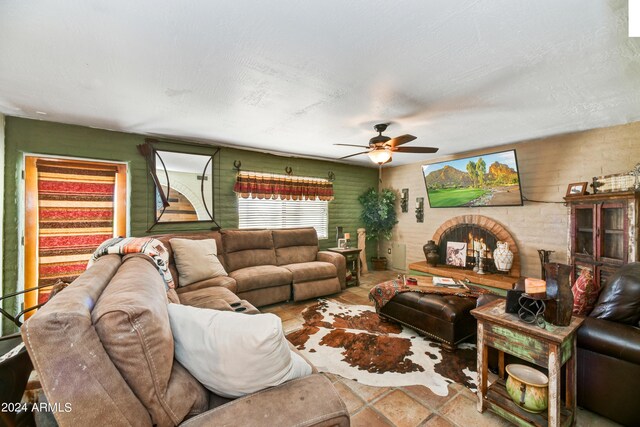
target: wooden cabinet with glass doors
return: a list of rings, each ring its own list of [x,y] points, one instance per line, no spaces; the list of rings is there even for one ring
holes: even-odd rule
[[[638,247],[637,243],[638,227],[638,207],[639,193],[631,191],[627,192],[568,196],[564,199],[570,207],[569,236],[569,251],[571,259],[571,263],[574,267],[573,276],[574,281],[584,268],[592,271],[594,279],[600,286],[604,286],[609,278],[621,265],[638,260]]]

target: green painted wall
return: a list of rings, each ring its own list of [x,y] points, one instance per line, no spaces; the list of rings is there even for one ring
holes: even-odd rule
[[[20,240],[18,233],[19,199],[23,154],[54,155],[127,162],[129,166],[130,187],[130,227],[128,231],[130,235],[144,235],[153,223],[153,198],[149,197],[153,188],[146,169],[145,161],[137,152],[136,145],[144,143],[145,136],[6,116],[5,138],[6,142],[4,178],[5,182],[3,260],[3,291],[8,292],[16,288],[19,275],[18,247]],[[344,226],[344,231],[356,236],[356,229],[362,225],[359,219],[361,208],[356,197],[370,187],[377,187],[377,169],[360,167],[324,161],[279,156],[238,149],[222,148],[214,163],[217,172],[215,218],[224,229],[237,227],[237,202],[233,189],[235,178],[234,160],[241,161],[243,170],[277,173],[283,173],[286,166],[293,168],[293,175],[324,177],[332,170],[336,176],[334,183],[335,200],[329,204],[329,239],[320,241],[321,248],[335,246],[335,239],[332,235],[337,225]],[[215,148],[168,142],[162,142],[158,147],[168,149],[205,154],[214,152]],[[211,227],[211,223],[201,224],[164,225],[155,227],[151,233],[180,230],[195,230]],[[374,255],[375,241],[368,244],[368,256]]]

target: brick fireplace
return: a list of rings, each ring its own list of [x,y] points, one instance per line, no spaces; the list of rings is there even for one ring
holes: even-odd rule
[[[491,273],[497,273],[493,260],[493,252],[496,248],[497,241],[507,242],[514,255],[514,259],[512,267],[508,275],[510,276],[519,277],[521,273],[521,269],[519,251],[516,243],[512,236],[504,226],[492,219],[488,217],[480,215],[462,215],[448,220],[441,224],[434,234],[433,239],[439,246],[440,262],[444,264],[446,257],[446,249],[448,241],[467,242],[467,266],[472,268],[474,261],[473,242],[476,241],[487,245],[486,264],[485,270]]]

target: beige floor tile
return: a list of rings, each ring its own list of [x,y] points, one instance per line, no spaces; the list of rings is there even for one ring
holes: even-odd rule
[[[432,409],[437,409],[439,408],[450,399],[458,393],[449,385],[449,394],[446,396],[440,396],[432,392],[428,387],[421,385],[414,385],[410,386],[402,387],[402,390],[406,390],[408,393],[410,395],[424,405]]]
[[[366,385],[350,379],[346,379],[342,381],[358,395],[367,402],[370,402],[385,393],[392,389],[388,387],[378,387]]]
[[[364,401],[359,397],[347,386],[343,382],[339,381],[333,384],[335,388],[344,402],[348,410],[349,414],[353,414],[358,410],[364,405]]]
[[[351,417],[351,427],[389,427],[393,425],[386,420],[379,414],[370,408],[367,407],[355,415]]]
[[[399,427],[413,427],[417,426],[425,420],[433,412],[400,390],[395,390],[372,404],[375,408],[395,425]]]
[[[434,414],[426,420],[422,425],[421,423],[421,427],[456,427],[454,424],[439,415]]]
[[[476,400],[469,399],[462,394],[458,394],[452,399],[447,402],[439,411],[442,416],[460,426],[486,427],[507,426],[512,426],[509,422],[487,410],[483,413],[478,412],[476,408]]]

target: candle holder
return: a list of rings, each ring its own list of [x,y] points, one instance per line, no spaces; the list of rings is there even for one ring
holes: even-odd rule
[[[424,198],[420,197],[416,199],[416,207],[415,211],[416,219],[418,223],[422,223],[424,220]]]
[[[484,270],[485,265],[484,260],[484,256],[483,256],[485,251],[483,250],[478,251],[479,254],[478,259],[478,270],[475,272],[480,275],[484,275],[487,274]]]
[[[400,203],[401,207],[401,212],[405,213],[408,212],[408,208],[409,190],[408,188],[405,188],[401,190],[401,199]]]

